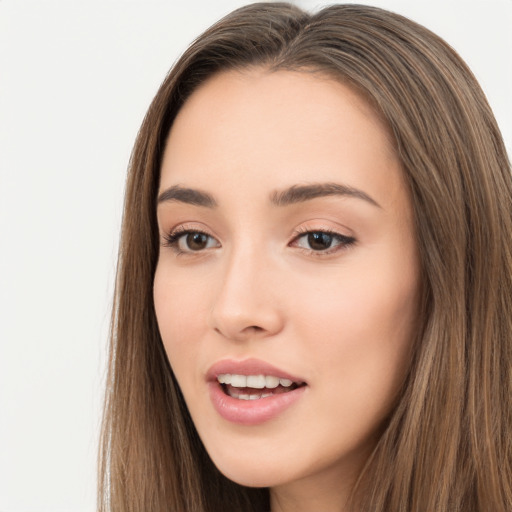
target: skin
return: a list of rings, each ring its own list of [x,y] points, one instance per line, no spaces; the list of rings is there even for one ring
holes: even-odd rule
[[[362,97],[347,86],[315,73],[257,69],[219,73],[194,92],[180,111],[169,134],[161,170],[160,194],[176,185],[208,192],[217,204],[201,206],[177,199],[159,201],[157,215],[162,244],[154,282],[154,296],[157,318],[165,349],[199,434],[215,464],[229,478],[244,485],[270,487],[273,512],[312,510],[343,512],[353,482],[372,449],[407,371],[414,337],[419,285],[419,266],[409,194],[387,128]],[[225,359],[258,358],[303,379],[308,384],[300,399],[277,417],[258,425],[241,425],[227,421],[216,412],[209,397],[205,375],[212,363]],[[356,189],[368,197],[335,194],[283,205],[272,204],[271,195],[295,185],[334,183]],[[165,237],[178,228],[206,232],[206,246],[189,245],[184,234],[170,247]],[[355,240],[334,237],[324,246],[312,246],[305,232],[323,232],[327,230]]]

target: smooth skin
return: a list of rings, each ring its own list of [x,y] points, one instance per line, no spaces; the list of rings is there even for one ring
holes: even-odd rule
[[[362,97],[346,85],[312,72],[271,71],[258,68],[218,73],[193,93],[180,111],[169,134],[162,165],[157,216],[162,243],[154,283],[154,298],[158,323],[165,349],[199,434],[215,465],[229,478],[243,485],[270,487],[272,512],[304,511],[343,512],[355,478],[374,447],[408,369],[416,328],[420,274],[410,197],[388,129]],[[303,379],[308,384],[300,399],[275,418],[257,425],[240,425],[223,419],[212,406],[205,376],[212,364],[223,359],[240,360],[258,358]],[[316,185],[314,197],[302,194],[292,200],[284,191]],[[173,186],[193,190],[183,194],[165,194]]]

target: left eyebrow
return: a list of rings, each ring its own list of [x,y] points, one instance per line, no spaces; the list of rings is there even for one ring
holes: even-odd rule
[[[282,191],[276,191],[271,194],[271,202],[277,206],[285,206],[311,200],[319,197],[334,196],[336,195],[357,198],[365,201],[376,207],[381,208],[381,206],[370,196],[361,190],[337,183],[315,183],[317,184],[299,185],[294,185]]]

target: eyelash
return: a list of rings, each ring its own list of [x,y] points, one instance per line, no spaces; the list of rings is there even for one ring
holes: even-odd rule
[[[314,234],[328,235],[338,242],[333,248],[331,247],[325,250],[317,250],[294,246],[302,251],[316,257],[328,256],[342,250],[345,250],[357,243],[354,237],[343,235],[335,231],[327,229],[315,229],[299,228],[294,233],[290,245],[295,244],[302,238]],[[211,239],[215,238],[205,231],[198,229],[191,229],[184,226],[180,226],[164,236],[164,246],[170,248],[178,255],[190,255],[202,253],[207,248],[195,251],[191,250],[186,251],[179,248],[179,243],[181,238],[187,235],[193,235],[197,234],[202,235]]]
[[[188,228],[184,226],[180,226],[169,233],[164,235],[164,247],[168,247],[172,249],[177,255],[188,255],[203,252],[201,251],[192,251],[194,250],[186,251],[182,250],[179,246],[179,242],[181,238],[187,235],[199,234],[214,239],[211,235],[205,231],[196,228],[192,229]]]
[[[328,235],[338,242],[334,247],[330,247],[325,250],[317,250],[298,247],[301,250],[316,257],[325,257],[338,252],[349,248],[356,243],[356,239],[353,237],[345,235],[329,229],[320,229],[298,228],[294,233],[292,243],[293,244],[297,243],[300,239],[309,235],[316,234]]]

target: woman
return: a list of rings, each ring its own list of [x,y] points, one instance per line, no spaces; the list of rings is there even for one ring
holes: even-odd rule
[[[504,511],[512,509],[511,397],[512,181],[503,141],[484,96],[464,63],[441,39],[411,21],[379,9],[352,5],[332,6],[312,16],[288,4],[257,4],[239,9],[209,29],[185,53],[163,83],[148,112],[135,145],[128,178],[120,254],[100,470],[100,510],[161,511],[273,510],[373,511]]]

